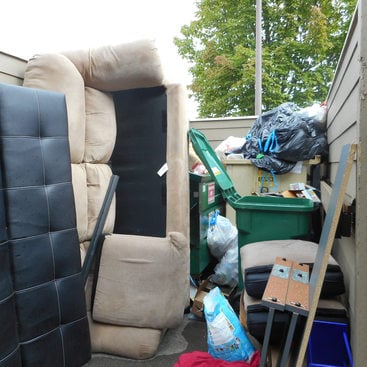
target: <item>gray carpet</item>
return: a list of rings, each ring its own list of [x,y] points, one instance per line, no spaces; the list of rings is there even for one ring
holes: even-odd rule
[[[141,361],[99,354],[94,355],[89,363],[83,367],[135,367],[139,366],[152,367],[172,367],[178,359],[180,354],[193,351],[207,351],[206,326],[206,322],[192,319],[190,314],[185,316],[183,323],[179,328],[168,331],[164,337],[157,352],[156,356],[150,359]]]

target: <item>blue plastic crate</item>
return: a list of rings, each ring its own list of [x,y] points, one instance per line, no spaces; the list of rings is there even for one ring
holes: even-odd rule
[[[354,367],[353,359],[348,338],[348,325],[344,323],[330,322],[315,320],[310,335],[308,347],[308,367]]]

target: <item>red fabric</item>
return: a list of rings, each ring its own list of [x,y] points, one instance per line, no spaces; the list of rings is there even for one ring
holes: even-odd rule
[[[237,362],[230,362],[214,358],[210,354],[206,352],[194,351],[194,352],[182,354],[177,361],[173,367],[259,367],[260,363],[260,352],[256,351],[252,357],[251,362],[249,363],[241,361]]]

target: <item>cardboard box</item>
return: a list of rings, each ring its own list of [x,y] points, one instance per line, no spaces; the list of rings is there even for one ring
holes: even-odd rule
[[[209,281],[209,279],[204,279],[197,289],[197,291],[193,301],[193,304],[191,310],[192,313],[199,318],[204,318],[204,299],[207,294],[214,288],[218,286],[217,285]],[[235,288],[225,287],[227,286],[222,286],[218,288],[220,288],[223,295],[228,299],[231,295],[233,292]]]
[[[238,193],[242,196],[252,195],[254,193],[271,193],[282,192],[289,189],[289,185],[295,182],[302,182],[307,183],[307,174],[311,165],[316,165],[320,163],[320,157],[315,157],[315,159],[304,161],[300,164],[296,165],[295,169],[285,174],[275,175],[275,176],[268,172],[262,170],[253,165],[250,160],[245,159],[237,160],[221,160]],[[235,226],[236,222],[236,217],[235,210],[227,202],[226,209],[226,216]]]
[[[204,311],[203,313],[204,307],[204,297],[208,294],[210,290],[214,288],[213,284],[208,281],[210,280],[206,279],[199,286],[195,295],[191,311],[194,315],[200,318],[204,318]]]

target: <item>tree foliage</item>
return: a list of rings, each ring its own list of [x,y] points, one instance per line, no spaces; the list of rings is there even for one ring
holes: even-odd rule
[[[357,0],[263,0],[262,41],[262,96],[263,110],[268,110],[284,102],[290,101],[302,106],[318,101],[322,101],[326,98],[349,26],[349,23]],[[197,8],[196,19],[181,28],[181,37],[176,37],[174,41],[180,55],[190,63],[190,71],[192,75],[192,83],[189,87],[199,106],[199,116],[204,117],[247,115],[254,114],[255,78],[255,58],[256,0],[197,0]]]

